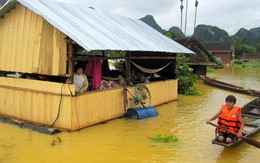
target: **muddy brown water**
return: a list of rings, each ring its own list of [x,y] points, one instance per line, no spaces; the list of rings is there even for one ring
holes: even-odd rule
[[[259,162],[260,158],[260,150],[254,147],[244,143],[235,148],[229,149],[219,146],[210,144],[214,134],[214,127],[205,124],[205,120],[214,114],[219,110],[227,95],[232,94],[237,97],[237,105],[242,106],[254,98],[254,97],[222,90],[208,86],[199,81],[198,86],[202,94],[201,96],[193,97],[183,96],[179,95],[178,100],[164,105],[158,106],[159,116],[142,120],[134,120],[123,118],[116,119],[103,124],[96,125],[79,131],[70,133],[65,132],[55,135],[48,135],[42,134],[8,124],[0,123],[0,162],[93,162],[194,162],[251,162],[249,163]],[[259,69],[255,68],[226,68],[217,70],[213,73],[209,73],[209,76],[248,88],[260,90],[260,80]],[[168,143],[158,142],[147,137],[155,137],[156,133],[164,134],[173,134],[177,136],[179,142]],[[260,140],[260,133],[252,138]]]

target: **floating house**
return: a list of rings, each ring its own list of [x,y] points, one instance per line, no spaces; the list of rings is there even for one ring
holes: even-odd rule
[[[131,67],[133,62],[137,65],[143,64],[140,61],[160,63],[163,69],[167,68],[170,77],[161,81],[152,82],[145,85],[149,88],[152,98],[151,106],[155,106],[177,99],[177,79],[174,78],[174,69],[177,53],[194,53],[181,45],[164,36],[139,20],[132,19],[99,11],[92,8],[84,8],[84,7],[51,0],[10,0],[5,5],[0,8],[0,115],[36,124],[55,127],[61,129],[73,131],[102,122],[116,118],[121,117],[126,113],[126,109],[136,105],[132,102],[125,103],[125,98],[123,94],[123,86],[108,89],[89,91],[77,96],[75,94],[75,85],[66,83],[67,78],[72,78],[74,71],[74,65],[80,62],[84,63],[92,59],[100,58],[104,61],[111,59],[121,59],[125,60],[125,72],[124,77],[127,84],[131,84]],[[123,51],[127,54],[123,57],[113,57],[106,55],[108,51]],[[77,53],[77,49],[83,49],[87,53],[82,55]],[[127,89],[134,94],[135,92],[135,87],[128,86]],[[40,76],[46,76],[51,80],[38,80]],[[153,67],[158,70],[159,67]]]
[[[234,46],[229,43],[203,43],[203,45],[208,52],[218,58],[219,58],[222,63],[222,64],[226,65],[228,64],[230,65],[234,59],[235,55],[234,52],[235,54]]]
[[[199,41],[192,37],[185,37],[187,38],[175,39],[175,41],[196,53],[193,55],[181,54],[186,57],[189,58],[189,63],[186,63],[193,69],[193,73],[197,75],[206,75],[206,70],[207,66],[215,66],[219,63],[218,62],[203,46]]]

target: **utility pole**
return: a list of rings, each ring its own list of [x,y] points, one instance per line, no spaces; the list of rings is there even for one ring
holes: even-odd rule
[[[197,8],[199,3],[198,0],[196,0],[195,5],[195,12],[194,25],[194,29],[193,34],[195,31],[196,26],[197,14]]]
[[[185,36],[186,34],[187,26],[187,22],[188,8],[188,0],[186,0],[186,10],[185,23]]]
[[[183,0],[179,0],[181,1],[180,11],[181,9],[181,22],[180,27],[181,31],[183,31],[182,27],[183,23],[183,8],[184,8],[183,4]]]

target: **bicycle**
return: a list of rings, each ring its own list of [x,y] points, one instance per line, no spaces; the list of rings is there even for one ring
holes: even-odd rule
[[[149,89],[146,86],[142,85],[136,85],[135,88],[135,95],[133,95],[127,88],[125,84],[124,90],[128,92],[132,97],[133,98],[129,98],[129,100],[133,100],[135,104],[136,105],[140,104],[139,103],[144,107],[150,106],[151,104],[151,97]]]

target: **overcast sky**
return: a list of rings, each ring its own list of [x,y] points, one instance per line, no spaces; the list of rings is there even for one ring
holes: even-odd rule
[[[260,27],[260,0],[199,0],[197,20],[197,24],[204,24],[217,26],[221,28],[226,30],[231,35],[236,33],[238,29],[242,28],[250,29],[256,27]],[[180,27],[180,21],[181,17],[180,8],[180,0],[58,0],[71,3],[77,3],[89,7],[91,6],[99,10],[113,13],[125,16],[132,18],[138,19],[148,14],[153,15],[158,24],[164,29],[168,30],[171,26],[176,26]],[[195,9],[195,0],[188,0],[189,4],[188,11],[187,35],[191,35],[193,32]],[[183,16],[185,17],[186,4],[185,4],[187,0],[184,0],[184,9]]]

